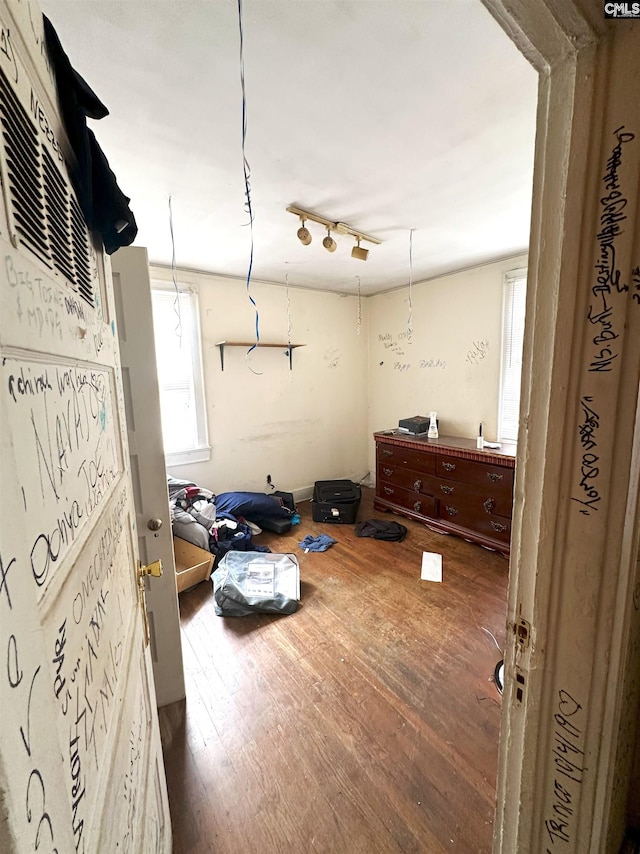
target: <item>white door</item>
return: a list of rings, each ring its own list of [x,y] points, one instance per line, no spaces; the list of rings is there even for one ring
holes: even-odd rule
[[[151,668],[136,567],[138,550],[127,449],[115,313],[109,267],[101,252],[91,246],[67,177],[63,153],[67,145],[56,113],[53,85],[42,44],[41,18],[35,4],[15,1],[0,5],[0,161],[4,199],[0,207],[0,432],[2,470],[0,565],[0,697],[2,725],[0,729],[0,850],[10,853],[35,850],[53,852],[171,851],[171,835]]]
[[[143,564],[161,559],[164,569],[163,577],[147,579],[146,600],[150,634],[150,643],[157,700],[159,707],[184,698],[185,692],[176,583],[157,377],[148,258],[145,248],[126,247],[113,255],[112,268],[127,422],[129,453],[136,511],[138,546]]]
[[[503,854],[538,852],[589,854],[621,851],[629,802],[638,798],[630,784],[640,693],[639,512],[640,448],[640,101],[631,82],[640,79],[640,21],[603,19],[602,7],[588,0],[485,0],[486,6],[540,71],[522,392],[510,568],[508,624],[494,850]]]

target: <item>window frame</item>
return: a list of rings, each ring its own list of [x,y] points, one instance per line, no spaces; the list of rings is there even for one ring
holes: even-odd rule
[[[500,374],[497,423],[498,427],[498,441],[517,443],[520,421],[519,415],[522,374],[522,349],[524,341],[524,334],[526,310],[527,267],[519,267],[504,272],[503,278],[503,288]],[[515,421],[505,418],[505,410],[510,406],[513,410],[513,403],[509,404],[507,398],[513,401],[514,393],[505,394],[507,381],[510,373],[509,359],[513,356],[514,349],[513,334],[513,309],[516,298],[515,291],[516,287],[523,287],[523,292],[521,296],[522,313],[517,320],[521,333],[518,345],[520,364],[520,369],[517,408],[518,415]],[[510,429],[505,432],[505,424],[515,425],[515,435],[512,435],[514,431]],[[513,378],[511,373],[510,386]]]
[[[191,362],[193,371],[193,397],[195,412],[197,441],[194,448],[170,451],[165,451],[165,463],[167,468],[200,462],[208,462],[211,457],[211,447],[209,443],[202,350],[202,340],[200,318],[198,289],[193,283],[177,282],[177,292],[180,297],[188,297],[192,313],[193,321],[190,337]],[[155,292],[176,294],[176,287],[173,282],[151,279],[151,298],[153,306]],[[158,362],[157,365],[159,394],[161,399],[163,392]],[[156,341],[154,326],[154,342]]]

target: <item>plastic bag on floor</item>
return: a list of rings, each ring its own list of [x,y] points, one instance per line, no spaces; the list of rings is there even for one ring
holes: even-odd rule
[[[254,552],[242,552],[230,551],[222,559],[213,574],[215,609],[217,616],[243,616],[258,612],[291,614],[296,611],[300,597],[299,566],[295,555]]]

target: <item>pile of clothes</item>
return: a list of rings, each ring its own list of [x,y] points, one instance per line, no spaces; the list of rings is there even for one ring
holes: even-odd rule
[[[271,551],[268,547],[257,545],[253,542],[253,535],[262,532],[256,520],[275,518],[292,518],[296,509],[286,506],[280,497],[261,493],[235,492],[222,493],[216,496],[213,492],[190,481],[182,480],[167,476],[172,526],[174,535],[214,554],[214,567],[229,550],[265,552]]]

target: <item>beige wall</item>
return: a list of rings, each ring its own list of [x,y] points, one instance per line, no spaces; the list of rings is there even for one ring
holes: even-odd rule
[[[484,422],[486,439],[496,439],[500,372],[503,287],[503,276],[506,271],[526,267],[526,255],[516,257],[418,284],[412,287],[412,336],[408,338],[409,312],[408,287],[371,298],[369,308],[369,435],[376,430],[397,427],[399,419],[416,415],[428,415],[432,409],[438,412],[441,434],[474,438],[480,421]],[[375,464],[373,443],[369,442],[370,469]]]
[[[233,490],[263,491],[268,473],[277,487],[307,497],[315,480],[334,478],[361,479],[375,470],[373,431],[397,426],[399,418],[438,411],[441,434],[474,437],[479,421],[484,421],[486,438],[496,438],[504,272],[526,266],[525,255],[414,285],[412,289],[412,336],[408,341],[408,287],[362,300],[362,323],[359,335],[357,297],[291,287],[289,293],[292,342],[306,345],[294,350],[292,372],[283,350],[260,348],[247,358],[245,348],[225,348],[225,371],[221,371],[218,341],[253,341],[255,316],[243,282],[204,274],[179,273],[179,281],[195,284],[199,291],[208,423],[212,456],[210,462],[171,467],[170,474],[190,479],[217,492]],[[253,282],[251,290],[259,308],[261,341],[286,343],[288,318],[287,291],[284,286]],[[169,271],[152,267],[151,279],[170,280]]]
[[[246,358],[247,348],[225,348],[225,372],[221,368],[217,341],[252,341],[255,335],[255,316],[243,282],[203,274],[179,273],[178,280],[195,284],[199,293],[208,424],[212,454],[210,462],[172,467],[169,474],[190,479],[217,492],[236,490],[263,491],[269,473],[278,489],[295,492],[298,498],[308,497],[315,480],[338,478],[361,480],[367,473],[367,352],[366,299],[362,306],[362,327],[359,335],[357,297],[291,287],[289,291],[292,343],[306,345],[294,350],[292,372],[283,349],[259,348]],[[262,342],[287,342],[288,312],[286,287],[253,282],[250,290],[258,305]],[[151,279],[170,280],[169,271],[152,268]]]

